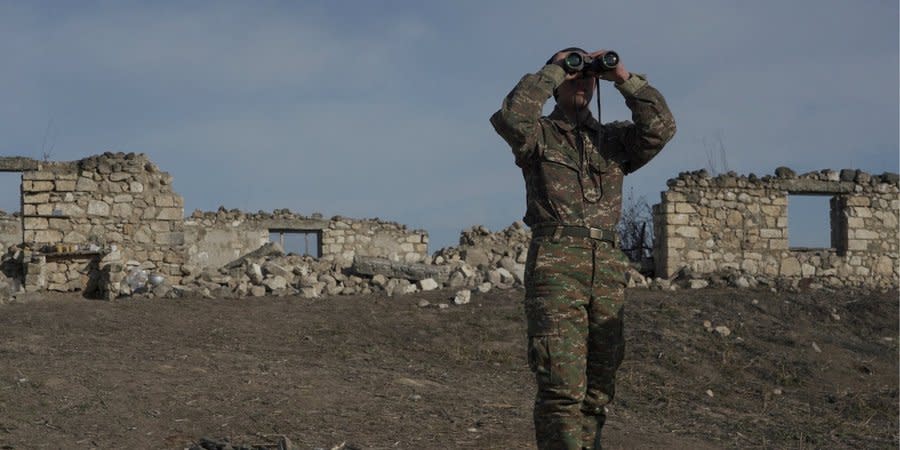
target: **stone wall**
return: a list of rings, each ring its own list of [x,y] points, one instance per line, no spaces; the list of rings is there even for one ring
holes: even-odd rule
[[[712,177],[703,171],[682,174],[668,181],[669,190],[662,193],[662,202],[654,206],[654,255],[657,276],[670,277],[683,270],[700,275],[726,271],[739,272],[760,281],[790,280],[795,286],[802,283],[832,286],[886,287],[898,285],[898,228],[900,205],[897,174],[872,175],[856,170],[823,170],[798,176],[788,168],[779,168],[774,176],[739,176],[733,173]],[[809,249],[788,248],[788,200],[790,194],[830,196],[831,244],[828,248]]]
[[[424,229],[410,230],[404,225],[398,223],[382,221],[378,219],[366,219],[358,220],[335,216],[328,221],[327,227],[323,229],[321,238],[322,258],[341,264],[350,264],[356,256],[374,256],[386,258],[392,261],[411,263],[428,260],[428,233]]]
[[[400,262],[422,262],[428,258],[428,234],[423,230],[408,230],[406,226],[377,219],[352,219],[336,216],[326,220],[320,215],[306,216],[295,214],[286,209],[280,209],[273,212],[244,213],[238,210],[228,210],[221,208],[216,212],[195,211],[185,222],[185,235],[188,264],[197,268],[220,267],[258,248],[270,240],[278,242],[278,233],[310,233],[316,245],[310,249],[310,256],[348,267],[356,256],[377,256]]]
[[[23,171],[22,193],[24,242],[32,253],[27,255],[25,289],[30,290],[85,290],[97,285],[115,286],[130,269],[137,268],[163,275],[170,283],[176,283],[182,275],[184,234],[183,199],[171,189],[172,177],[158,168],[142,154],[106,153],[74,162],[42,162],[36,169]]]

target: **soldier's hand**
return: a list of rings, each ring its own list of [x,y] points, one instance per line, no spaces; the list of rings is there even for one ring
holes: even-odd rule
[[[622,83],[630,78],[630,73],[620,61],[614,70],[603,71],[596,75],[601,79],[611,81],[618,84]],[[600,49],[589,54],[589,56],[595,59],[600,57],[608,51]]]

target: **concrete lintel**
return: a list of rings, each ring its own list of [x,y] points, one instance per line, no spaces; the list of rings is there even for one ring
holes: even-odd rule
[[[834,194],[842,194],[854,192],[855,183],[849,182],[842,182],[815,180],[810,180],[799,179],[795,180],[781,180],[779,183],[782,189],[793,195],[811,195]]]
[[[308,231],[320,231],[328,228],[329,221],[318,219],[310,219],[294,218],[290,219],[276,218],[259,221],[260,226],[267,228],[270,230],[285,230]]]
[[[26,157],[0,157],[0,172],[21,172],[39,170],[40,162],[34,159]]]

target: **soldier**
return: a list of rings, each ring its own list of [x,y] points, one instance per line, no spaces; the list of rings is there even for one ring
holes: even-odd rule
[[[611,70],[575,71],[564,59],[572,52],[598,59],[606,53],[603,49],[590,53],[572,46],[555,54],[537,73],[525,75],[503,101],[501,109],[490,118],[495,130],[511,147],[526,184],[527,208],[524,220],[533,232],[526,265],[524,306],[527,318],[529,366],[536,376],[537,390],[533,414],[538,449],[600,449],[600,430],[605,420],[606,405],[614,398],[615,375],[624,355],[622,314],[627,260],[617,246],[616,225],[620,218],[623,177],[648,163],[673,136],[677,127],[662,95],[650,85],[644,75],[628,72],[621,63]],[[614,82],[632,113],[632,122],[598,123],[589,110],[596,78]],[[557,105],[549,116],[541,117],[543,105],[553,95]]]

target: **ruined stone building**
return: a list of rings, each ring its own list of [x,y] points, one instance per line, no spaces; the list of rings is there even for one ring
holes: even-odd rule
[[[376,255],[403,262],[421,262],[428,257],[428,236],[424,230],[408,230],[405,226],[376,219],[361,220],[299,216],[283,210],[273,214],[245,214],[238,211],[196,212],[185,220],[183,198],[172,190],[172,176],[161,170],[143,154],[106,153],[72,162],[42,162],[22,157],[0,158],[0,171],[22,173],[21,210],[19,215],[0,215],[0,242],[7,248],[15,244],[23,247],[17,254],[25,290],[85,291],[114,289],[128,270],[135,267],[161,275],[171,284],[178,284],[182,276],[209,267],[217,268],[261,246],[274,237],[299,234],[311,239],[314,247],[307,249],[312,256],[346,265],[356,256]]]
[[[656,275],[667,277],[686,267],[696,274],[709,274],[728,270],[758,277],[804,280],[830,286],[898,287],[898,223],[900,219],[900,201],[897,174],[872,175],[856,170],[826,170],[799,175],[786,168],[779,168],[774,176],[739,176],[733,173],[711,177],[704,171],[684,173],[668,182],[668,190],[662,193],[662,202],[654,206],[655,252]],[[790,248],[788,210],[790,197],[800,195],[827,196],[830,200],[830,245],[825,248]]]

